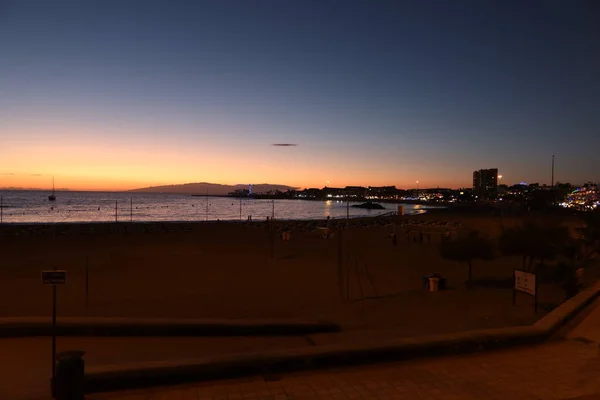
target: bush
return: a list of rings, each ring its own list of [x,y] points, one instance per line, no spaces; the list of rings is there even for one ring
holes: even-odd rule
[[[530,221],[517,228],[505,229],[499,239],[499,248],[502,254],[510,256],[522,256],[522,268],[525,270],[531,270],[535,260],[538,260],[543,265],[545,261],[554,260],[559,254],[564,254],[570,242],[568,228],[563,226],[551,223],[542,224],[537,222]]]

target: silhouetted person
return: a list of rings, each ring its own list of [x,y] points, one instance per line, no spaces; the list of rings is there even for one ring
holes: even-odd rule
[[[578,282],[577,278],[576,273],[573,268],[566,264],[560,263],[557,269],[557,274],[562,281],[562,287],[565,293],[565,299],[569,299],[576,295],[579,291]]]

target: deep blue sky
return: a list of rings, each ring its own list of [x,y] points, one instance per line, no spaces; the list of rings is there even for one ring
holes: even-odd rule
[[[415,186],[469,186],[473,169],[497,167],[507,183],[523,181],[549,183],[551,154],[556,153],[556,180],[577,183],[600,180],[600,3],[595,1],[326,1],[257,0],[171,1],[0,1],[0,172],[20,179],[38,173],[58,175],[73,187],[86,176],[102,188],[196,181],[281,183],[302,186],[341,186],[349,184]],[[278,142],[297,143],[298,147],[280,148],[269,146]]]

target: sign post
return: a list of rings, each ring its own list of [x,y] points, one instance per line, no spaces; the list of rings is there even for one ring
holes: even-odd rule
[[[85,261],[85,301],[86,315],[87,315],[89,304],[89,258],[86,254]]]
[[[66,284],[66,270],[59,270],[55,269],[42,271],[42,283],[52,285],[52,361],[52,367],[51,388],[52,396],[55,397],[56,358],[56,284]]]
[[[516,292],[519,291],[534,296],[534,312],[537,313],[538,303],[538,282],[535,274],[516,269],[514,269],[513,272],[514,283],[513,292],[513,306],[517,305],[516,304]]]

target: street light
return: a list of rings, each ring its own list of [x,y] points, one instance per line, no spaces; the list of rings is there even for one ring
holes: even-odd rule
[[[417,188],[417,192],[419,189],[419,181],[416,181]]]

